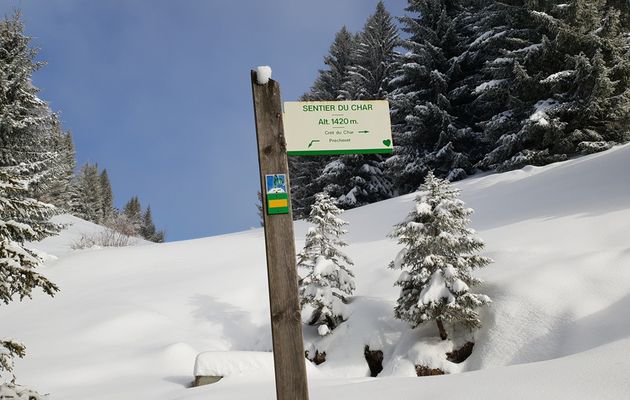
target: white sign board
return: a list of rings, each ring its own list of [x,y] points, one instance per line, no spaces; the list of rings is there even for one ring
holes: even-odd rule
[[[302,102],[285,102],[283,120],[288,156],[311,155],[354,154],[391,154],[393,149],[389,105],[386,100],[366,101],[324,101]]]

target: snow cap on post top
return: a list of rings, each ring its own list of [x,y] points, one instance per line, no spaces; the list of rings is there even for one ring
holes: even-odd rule
[[[262,85],[266,85],[271,77],[272,73],[271,67],[269,66],[258,66],[256,69],[257,84]]]

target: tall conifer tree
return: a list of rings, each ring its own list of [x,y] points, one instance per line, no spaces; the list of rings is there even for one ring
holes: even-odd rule
[[[452,60],[461,55],[462,49],[458,41],[456,19],[463,9],[459,1],[419,0],[410,2],[406,9],[409,14],[401,18],[403,29],[409,36],[402,44],[408,51],[403,58],[400,68],[391,84],[394,88],[391,95],[394,142],[394,156],[388,160],[389,173],[396,178],[395,186],[398,193],[405,193],[416,189],[429,170],[453,180],[462,178],[472,171],[472,164],[467,153],[475,139],[470,130],[461,128],[457,123],[449,97]]]
[[[137,235],[141,233],[141,228],[143,224],[142,207],[139,200],[138,196],[133,196],[125,205],[123,209],[123,213],[128,220],[130,224],[133,229],[133,235]]]
[[[348,98],[346,87],[350,78],[349,71],[354,62],[353,54],[356,38],[344,26],[335,36],[328,55],[323,59],[327,68],[320,70],[318,76],[309,92],[303,95],[301,101],[343,100]],[[326,156],[318,156],[316,157],[291,157],[289,160],[293,214],[295,218],[303,218],[309,215],[311,205],[314,203],[316,194],[321,192],[325,183],[318,179],[321,175],[324,168],[333,158]]]
[[[108,175],[107,171],[105,168],[100,174],[99,179],[99,183],[101,196],[103,221],[107,221],[111,219],[115,214],[115,210],[113,202],[113,193],[110,181]]]
[[[46,147],[52,115],[45,104],[37,96],[38,90],[31,83],[32,73],[41,65],[33,60],[37,52],[30,47],[30,38],[24,35],[21,19],[18,14],[0,21],[0,302],[7,304],[14,300],[30,297],[33,290],[37,288],[52,296],[59,288],[34,270],[43,262],[38,254],[27,246],[26,242],[39,240],[59,232],[59,226],[49,221],[55,211],[55,207],[32,198],[32,186],[37,185],[45,174],[53,153]],[[7,372],[12,373],[14,357],[23,357],[25,353],[24,345],[11,339],[0,339],[0,374]]]
[[[344,85],[344,93],[349,100],[382,100],[387,98],[390,89],[389,84],[398,65],[399,55],[395,49],[399,44],[398,33],[391,16],[385,8],[383,3],[379,2],[373,15],[369,17],[362,32],[356,37],[352,64],[348,66],[348,77]],[[391,197],[391,182],[383,170],[383,157],[379,155],[352,154],[332,157],[323,169],[318,181],[321,187],[335,199],[337,205],[346,209],[371,203]]]

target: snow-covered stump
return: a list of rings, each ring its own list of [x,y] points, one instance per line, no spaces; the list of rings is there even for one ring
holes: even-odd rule
[[[196,357],[194,371],[194,380],[193,387],[216,383],[225,377],[244,376],[257,376],[266,375],[273,376],[274,367],[273,362],[273,354],[269,352],[258,352],[236,351],[231,352],[213,351],[201,353]]]

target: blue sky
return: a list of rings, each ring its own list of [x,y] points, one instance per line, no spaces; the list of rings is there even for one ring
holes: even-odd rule
[[[133,195],[138,195],[143,205],[150,203],[156,225],[166,230],[168,241],[201,237],[243,230],[258,225],[255,203],[259,183],[249,71],[258,65],[271,65],[274,79],[280,82],[284,102],[295,100],[310,87],[337,31],[345,24],[353,32],[359,31],[376,6],[377,0],[259,1],[177,0],[2,0],[0,12],[5,15],[21,8],[27,34],[33,37],[33,45],[41,49],[39,58],[49,63],[34,75],[34,82],[41,90],[40,96],[59,112],[65,129],[73,133],[79,165],[89,161],[107,169],[113,185],[116,206],[121,207]],[[385,0],[385,6],[394,15],[402,15],[406,0]]]

